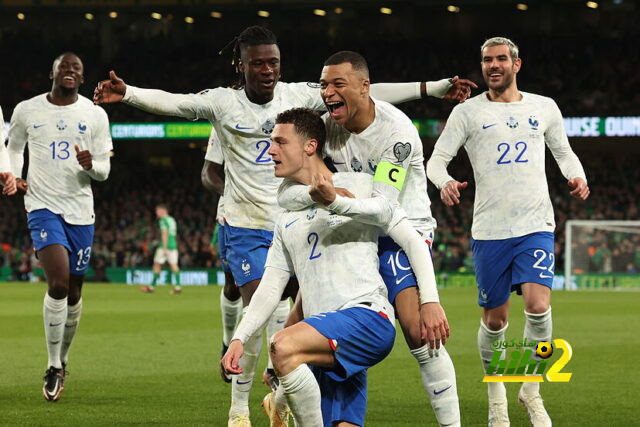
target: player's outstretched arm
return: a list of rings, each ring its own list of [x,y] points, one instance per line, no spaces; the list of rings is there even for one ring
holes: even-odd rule
[[[449,79],[442,79],[437,81],[398,83],[377,83],[371,85],[370,92],[372,97],[394,104],[398,104],[409,101],[420,99],[426,96],[455,100],[459,102],[463,102],[470,96],[471,90],[478,87],[475,83],[466,79],[461,79],[457,76]]]
[[[193,120],[200,118],[212,119],[215,115],[209,99],[201,94],[175,94],[155,89],[145,89],[127,85],[114,71],[110,71],[109,79],[99,82],[94,91],[93,100],[95,104],[122,102],[135,107],[154,114],[182,117]]]

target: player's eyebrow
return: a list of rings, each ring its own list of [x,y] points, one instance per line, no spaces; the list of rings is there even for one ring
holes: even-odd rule
[[[335,83],[336,82],[345,82],[347,81],[346,78],[341,77],[337,77],[332,80],[329,81],[325,79],[320,78],[320,83],[327,83],[331,81]]]

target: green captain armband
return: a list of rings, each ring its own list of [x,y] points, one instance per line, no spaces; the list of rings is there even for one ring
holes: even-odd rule
[[[373,181],[376,182],[383,182],[388,184],[394,187],[399,190],[402,190],[406,176],[407,170],[399,166],[395,165],[389,162],[381,162],[377,165]]]

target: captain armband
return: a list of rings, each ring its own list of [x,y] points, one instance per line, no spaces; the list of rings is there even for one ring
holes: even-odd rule
[[[394,187],[399,190],[402,190],[405,180],[407,172],[403,167],[395,165],[389,162],[380,162],[377,166],[373,181],[376,182],[383,182],[388,184]]]

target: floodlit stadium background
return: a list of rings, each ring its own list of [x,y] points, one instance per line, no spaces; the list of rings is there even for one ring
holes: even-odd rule
[[[626,306],[610,289],[640,289],[640,235],[634,223],[611,225],[593,223],[572,229],[572,281],[565,280],[565,227],[567,220],[639,220],[640,173],[637,164],[640,148],[640,30],[637,23],[640,5],[636,0],[576,1],[368,1],[248,1],[60,0],[0,0],[0,105],[8,122],[16,103],[51,89],[48,74],[54,57],[67,49],[76,52],[85,62],[85,82],[80,93],[90,98],[95,84],[113,68],[129,84],[187,93],[235,82],[229,53],[219,57],[217,52],[247,25],[266,25],[276,33],[282,51],[283,81],[317,81],[325,57],[338,50],[349,49],[362,53],[369,62],[373,82],[434,80],[455,75],[472,79],[484,89],[479,66],[479,47],[487,37],[507,35],[519,44],[523,65],[518,77],[519,90],[551,96],[562,110],[572,146],[582,161],[592,193],[586,204],[573,200],[552,156],[547,152],[547,177],[556,215],[556,288],[599,289],[599,294],[558,293],[556,299],[572,307],[579,302],[617,310],[618,319],[597,319],[596,311],[581,324],[559,316],[554,322],[568,337],[603,344],[579,328],[624,324],[637,317],[637,293],[630,291]],[[114,152],[110,180],[94,185],[96,232],[90,282],[148,283],[153,250],[158,238],[153,206],[166,202],[178,222],[183,284],[216,284],[218,262],[208,249],[215,218],[216,197],[202,188],[199,178],[210,125],[151,115],[123,105],[105,106],[112,125]],[[468,353],[469,368],[459,368],[458,378],[478,388],[470,405],[461,396],[463,420],[482,424],[484,389],[474,382],[479,374],[474,334],[479,312],[475,309],[473,268],[468,242],[473,202],[473,185],[464,192],[461,206],[446,210],[433,186],[428,190],[438,225],[433,257],[446,308],[448,291],[461,309],[449,315],[469,316],[456,338],[460,349]],[[43,276],[32,253],[21,197],[0,197],[0,283],[0,300],[3,305],[27,292],[40,302],[41,292],[23,282],[38,281]],[[427,158],[453,104],[432,98],[400,105],[419,127]],[[198,331],[211,337],[209,353],[193,356],[215,364],[219,315],[203,306]],[[44,353],[36,315],[6,336],[19,348],[20,331],[33,334],[34,352]],[[474,180],[463,150],[448,169],[458,180]],[[625,402],[607,407],[612,418],[602,418],[603,422],[626,421]],[[0,401],[16,395],[5,372],[0,377]],[[75,350],[81,353],[82,335],[99,322],[86,315]],[[145,330],[149,318],[133,313],[128,326]],[[118,421],[180,423],[180,419],[158,418],[125,418]],[[631,345],[633,339],[618,328],[611,345]],[[586,366],[606,366],[595,352],[590,360],[576,349]],[[0,405],[0,422],[17,422],[20,412],[3,412]],[[372,425],[393,425],[377,407]],[[576,392],[589,381],[587,372],[571,381]],[[217,306],[217,289],[192,290],[211,297],[211,307]],[[222,424],[224,418],[204,417],[185,422]],[[223,415],[228,390],[216,383]],[[170,300],[148,309],[171,313]],[[25,422],[42,422],[35,408],[22,409],[37,415]],[[96,286],[95,294],[118,295],[122,287],[112,293]],[[114,362],[127,363],[114,348]],[[557,423],[570,426],[571,413]],[[24,401],[40,398],[25,391]],[[164,341],[178,340],[167,331]],[[2,353],[11,354],[12,347],[3,346]],[[404,358],[404,342],[397,340]],[[584,404],[593,397],[584,393]],[[111,301],[114,312],[121,306]]]

